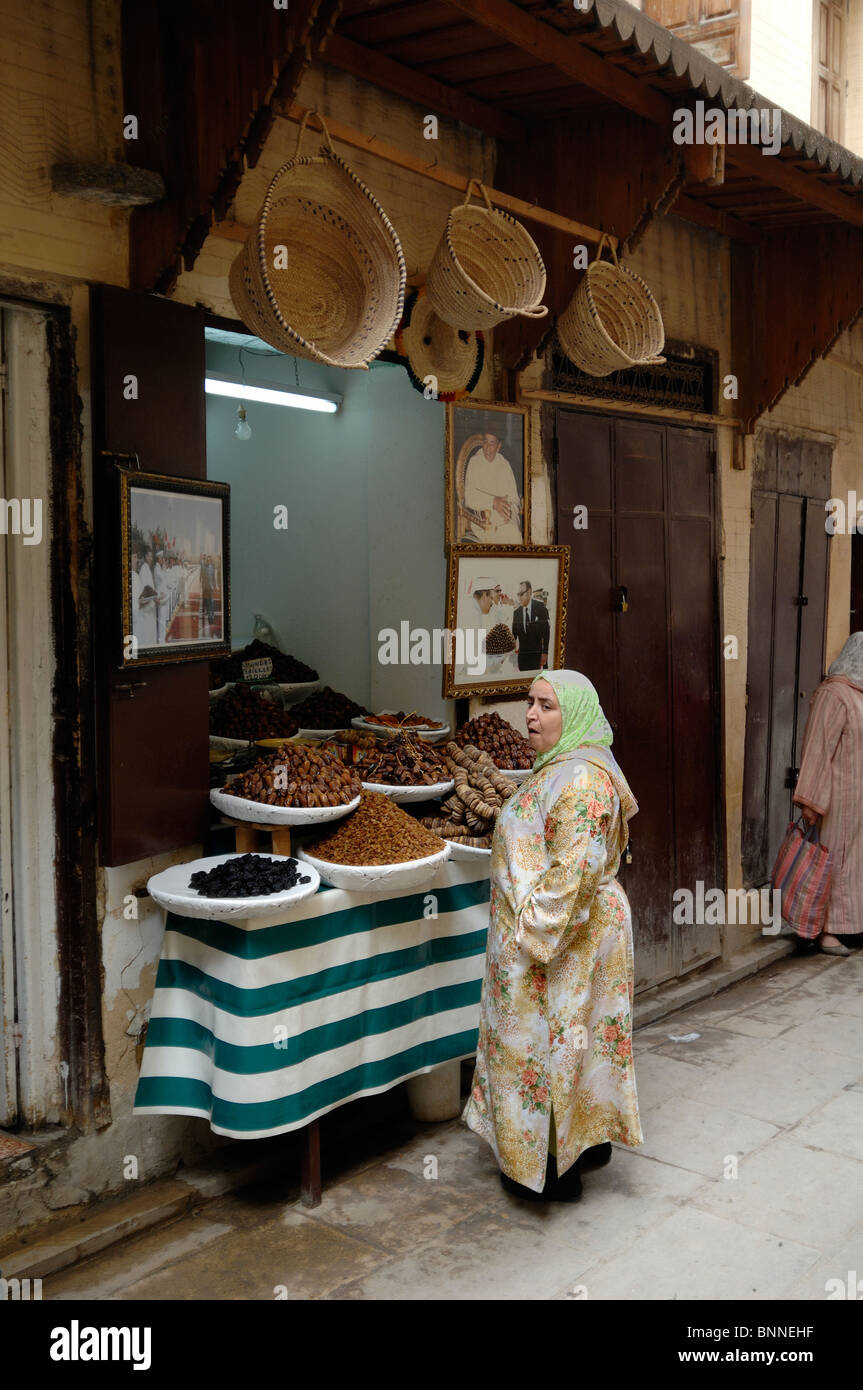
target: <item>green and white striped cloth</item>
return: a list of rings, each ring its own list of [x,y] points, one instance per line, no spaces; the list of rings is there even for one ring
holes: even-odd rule
[[[444,863],[430,889],[389,897],[323,888],[289,912],[241,923],[193,919],[169,912],[134,1109],[136,1114],[184,1114],[206,1118],[216,1133],[249,1140],[292,1130],[359,1096],[381,1092],[407,1078],[475,1053],[488,921],[489,882],[487,861]]]

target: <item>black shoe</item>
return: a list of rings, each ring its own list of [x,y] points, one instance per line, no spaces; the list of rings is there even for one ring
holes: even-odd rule
[[[575,1202],[581,1199],[583,1192],[578,1163],[573,1164],[561,1177],[557,1173],[555,1160],[554,1171],[554,1176],[549,1178],[546,1183],[545,1191],[548,1200],[564,1202]]]
[[[610,1162],[612,1155],[612,1146],[610,1142],[606,1142],[599,1145],[590,1147],[583,1152],[577,1161],[579,1168],[583,1171],[604,1166]]]
[[[507,1192],[514,1196],[526,1201],[541,1202],[547,1200],[547,1182],[542,1192],[537,1192],[517,1182],[501,1171],[500,1176],[502,1185]]]

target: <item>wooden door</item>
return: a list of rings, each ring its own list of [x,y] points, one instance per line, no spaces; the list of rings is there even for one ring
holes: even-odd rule
[[[636,946],[637,988],[644,989],[701,964],[719,954],[718,928],[672,924],[673,893],[677,887],[718,886],[717,638],[713,512],[713,443],[709,433],[561,409],[557,414],[557,539],[571,548],[566,664],[591,676],[615,733],[615,751],[640,806],[631,826],[633,862],[620,871],[632,904]],[[574,529],[574,507],[587,507],[587,529]]]
[[[770,490],[753,490],[751,531],[746,731],[742,829],[742,857],[745,886],[756,886],[766,882],[789,820],[809,701],[823,674],[827,589],[828,543],[822,494],[827,491],[829,452],[826,446],[803,445],[802,441],[773,440],[765,449],[769,457],[756,476],[756,482],[774,483]],[[800,495],[807,486],[819,493],[818,498]],[[779,489],[794,486],[795,494]]]
[[[198,479],[206,479],[204,314],[199,310],[163,299],[99,285],[93,292],[92,323],[94,361],[94,517],[96,548],[95,634],[99,767],[100,858],[104,865],[118,865],[203,839],[208,820],[208,664],[206,660],[122,670],[118,664],[119,572],[115,469],[100,453],[104,449],[138,454],[143,472]],[[136,377],[135,395],[124,387],[129,376]]]

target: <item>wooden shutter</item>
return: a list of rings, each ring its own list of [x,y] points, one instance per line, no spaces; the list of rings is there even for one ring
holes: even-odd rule
[[[751,42],[751,0],[736,0],[735,4],[727,0],[644,0],[643,10],[645,14],[671,31],[679,38],[696,47],[713,61],[726,68],[734,75],[745,80],[749,77]]]
[[[812,125],[840,143],[844,138],[845,94],[845,42],[846,0],[816,0],[814,7]]]
[[[206,478],[204,315],[199,310],[164,299],[96,285],[92,300],[95,576],[94,628],[95,636],[100,863],[111,866],[200,841],[206,829],[209,779],[208,746],[208,661],[124,669],[118,666],[119,607],[115,468],[99,453],[103,449],[139,454],[142,471],[196,479]],[[132,373],[137,379],[138,399],[125,399],[124,379]]]

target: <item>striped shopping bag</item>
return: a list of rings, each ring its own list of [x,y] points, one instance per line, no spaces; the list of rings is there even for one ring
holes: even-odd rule
[[[791,822],[781,846],[772,873],[772,884],[781,894],[781,916],[800,937],[810,940],[816,938],[824,929],[830,892],[833,859],[830,851],[821,845],[817,822],[804,831],[802,822]]]

